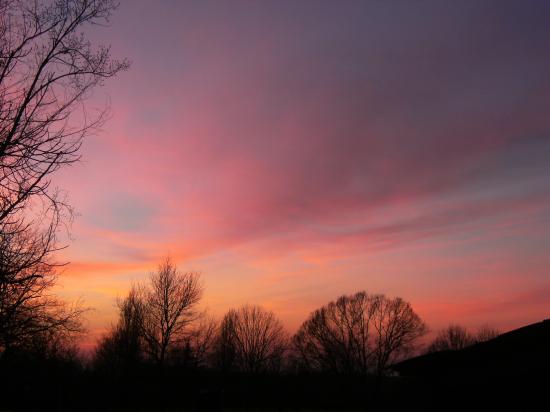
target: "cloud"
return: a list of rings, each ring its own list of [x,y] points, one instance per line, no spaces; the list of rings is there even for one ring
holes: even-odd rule
[[[124,193],[120,191],[109,196],[101,196],[93,207],[93,214],[86,216],[92,225],[96,227],[124,232],[131,232],[148,230],[157,211],[153,204],[135,194]]]
[[[331,265],[404,249],[429,244],[435,261],[438,244],[452,250],[455,239],[487,239],[486,254],[496,252],[503,226],[522,225],[522,232],[509,252],[511,261],[523,259],[520,239],[549,239],[538,232],[549,225],[550,127],[547,110],[550,106],[549,5],[543,2],[338,2],[300,2],[162,3],[136,2],[120,8],[110,29],[109,42],[134,62],[132,69],[109,88],[116,113],[102,136],[86,143],[83,164],[60,177],[82,215],[74,229],[75,241],[70,251],[77,273],[132,271],[135,266],[153,265],[159,257],[170,252],[181,264],[197,264],[223,272],[209,274],[224,287],[255,279],[288,279],[300,291],[299,278],[311,276],[312,266],[321,278],[332,279]],[[431,282],[419,269],[415,275],[419,285]],[[542,262],[540,250],[531,259]],[[393,267],[389,259],[379,267]]]

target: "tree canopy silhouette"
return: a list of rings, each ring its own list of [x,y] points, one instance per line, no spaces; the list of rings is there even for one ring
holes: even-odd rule
[[[150,273],[149,284],[140,284],[137,288],[137,298],[135,302],[138,306],[137,311],[140,315],[141,327],[141,333],[145,342],[145,348],[151,358],[159,365],[163,365],[169,349],[176,343],[184,339],[191,323],[199,318],[200,313],[195,309],[201,298],[203,290],[199,274],[192,272],[180,272],[168,257],[164,262],[160,264],[156,272]]]
[[[353,295],[345,295],[313,312],[300,328],[293,338],[293,345],[299,367],[309,370],[348,374],[384,373],[389,365],[410,351],[417,339],[426,332],[426,325],[413,310],[409,303],[400,298],[389,298],[383,295],[370,295],[365,292],[360,292]]]
[[[114,373],[131,373],[136,366],[144,359],[144,343],[141,331],[142,320],[143,314],[141,313],[142,307],[137,301],[138,297],[135,289],[131,289],[126,298],[118,301],[119,317],[117,324],[112,326],[110,332],[103,336],[98,343],[95,354],[94,363],[96,368]]]
[[[218,364],[224,371],[235,371],[253,374],[278,371],[282,365],[283,357],[287,348],[287,337],[282,325],[272,312],[255,305],[245,305],[237,309],[230,309],[221,322],[217,345],[217,352]]]

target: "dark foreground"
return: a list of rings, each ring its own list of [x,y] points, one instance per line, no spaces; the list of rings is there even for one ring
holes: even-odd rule
[[[548,370],[545,374],[514,376],[506,375],[489,377],[474,374],[470,376],[420,377],[386,377],[382,379],[315,375],[293,375],[256,377],[244,376],[226,376],[205,373],[187,374],[180,371],[166,371],[163,377],[154,375],[145,370],[123,378],[105,375],[58,365],[55,369],[43,370],[23,368],[2,377],[1,411],[145,411],[288,410],[344,410],[401,409],[413,406],[448,409],[482,405],[491,406],[541,401],[548,404],[549,378]]]
[[[289,373],[255,376],[239,374],[224,374],[218,371],[195,370],[179,367],[168,367],[161,371],[152,365],[139,365],[124,371],[111,369],[109,372],[82,367],[77,360],[14,358],[0,363],[0,411],[218,411],[255,410],[276,411],[299,410],[402,410],[413,407],[441,410],[476,410],[482,407],[492,410],[502,407],[519,406],[523,410],[549,410],[550,396],[550,321],[544,321],[506,333],[492,340],[458,351],[439,352],[411,359],[394,366],[391,375],[379,378],[371,376],[339,376],[324,374],[305,374]]]

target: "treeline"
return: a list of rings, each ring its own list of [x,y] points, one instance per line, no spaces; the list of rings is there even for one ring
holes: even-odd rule
[[[0,407],[61,410],[83,409],[88,410],[162,410],[166,408],[217,409],[224,407],[260,407],[355,408],[363,406],[366,399],[371,403],[404,402],[415,385],[395,377],[391,365],[407,357],[425,351],[454,350],[494,336],[497,332],[485,326],[475,335],[454,324],[439,333],[430,345],[422,345],[421,339],[427,332],[427,327],[408,302],[401,299],[363,292],[342,296],[312,312],[294,335],[290,336],[274,313],[254,304],[231,309],[218,321],[200,309],[203,287],[200,274],[181,271],[167,258],[146,281],[133,285],[126,296],[118,300],[118,319],[100,340],[91,358],[84,360],[78,353],[77,342],[82,333],[80,328],[55,327],[3,347],[0,357],[4,395]]]
[[[36,339],[14,340],[0,352],[1,386],[5,390],[0,407],[51,410],[97,409],[106,410],[162,410],[166,408],[279,407],[315,407],[352,408],[363,404],[365,396],[375,399],[381,394],[381,383],[390,375],[392,363],[411,354],[428,328],[406,300],[363,292],[342,296],[314,311],[293,336],[289,335],[274,313],[256,305],[245,305],[230,310],[218,321],[199,309],[204,287],[199,274],[180,270],[167,258],[146,281],[133,285],[127,295],[118,301],[118,319],[99,341],[91,359],[79,358],[76,344],[83,331],[79,328],[61,327],[49,328],[47,335],[35,334]]]
[[[383,295],[370,295],[365,292],[342,296],[313,312],[293,337],[289,336],[274,313],[256,305],[245,305],[228,311],[219,323],[197,309],[203,289],[197,273],[181,273],[167,258],[150,277],[148,283],[136,284],[126,297],[118,302],[119,320],[100,341],[93,360],[94,368],[113,371],[130,369],[138,363],[151,363],[161,370],[168,365],[216,370],[226,373],[262,374],[286,372],[318,372],[349,375],[384,375],[392,363],[415,350],[415,344],[428,328],[408,303],[400,298],[389,298]]]
[[[389,366],[424,348],[427,353],[449,350],[458,350],[496,337],[499,332],[487,326],[481,327],[477,333],[469,333],[466,328],[453,324],[438,333],[427,347],[417,344],[427,331],[426,325],[414,311],[409,303],[400,298],[389,298],[380,294],[371,295],[364,292],[342,296],[312,312],[294,335],[290,337],[274,313],[257,305],[245,305],[229,310],[219,322],[197,309],[203,291],[198,273],[180,273],[170,260],[166,259],[149,278],[148,282],[133,286],[127,296],[118,302],[119,320],[100,341],[94,355],[93,366],[99,369],[125,370],[138,363],[155,364],[160,370],[168,364],[187,368],[217,370],[223,372],[252,374],[281,373],[325,373],[345,375],[365,375],[382,376],[391,371]]]

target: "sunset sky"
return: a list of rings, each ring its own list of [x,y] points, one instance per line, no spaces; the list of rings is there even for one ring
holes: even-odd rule
[[[452,321],[474,328],[487,322],[503,331],[550,317],[550,2],[538,1],[288,1],[165,1],[123,1],[108,27],[89,30],[93,42],[112,44],[112,54],[130,59],[133,67],[96,91],[89,102],[90,108],[110,100],[113,114],[100,133],[87,139],[82,149],[83,161],[59,172],[54,183],[66,190],[79,215],[72,227],[72,241],[59,257],[71,262],[60,279],[60,295],[71,300],[80,298],[94,310],[88,313],[89,345],[116,319],[116,298],[124,295],[133,281],[144,279],[167,254],[184,270],[201,271],[206,288],[202,306],[218,317],[232,306],[255,302],[275,311],[292,333],[311,311],[342,294],[363,290],[406,298],[434,331]]]

